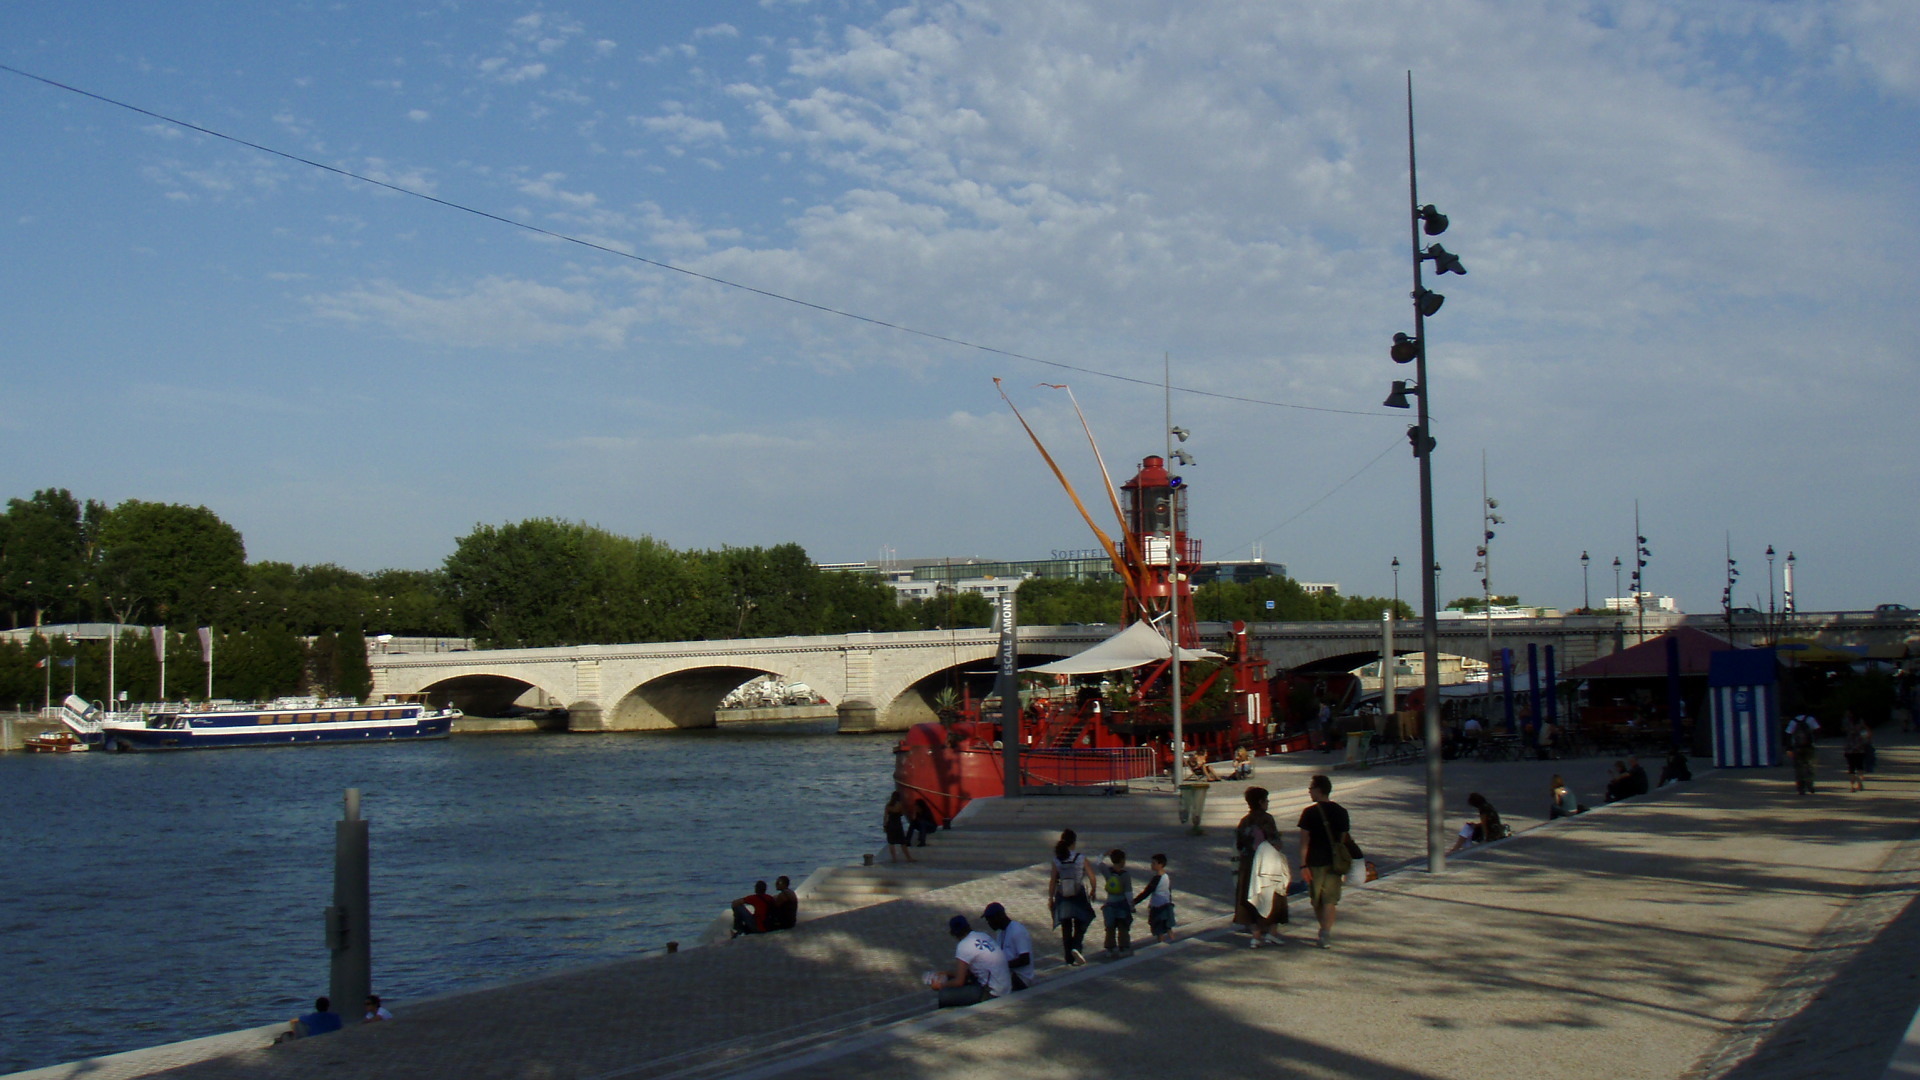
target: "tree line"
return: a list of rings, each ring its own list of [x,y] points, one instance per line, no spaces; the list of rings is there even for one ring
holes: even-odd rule
[[[207,698],[207,668],[198,634],[165,633],[165,696],[161,694],[159,657],[150,633],[128,629],[110,646],[106,640],[74,640],[61,636],[34,636],[24,641],[0,640],[0,708],[36,708],[61,701],[71,692],[91,701],[107,701],[111,691],[124,692],[130,702],[201,700]],[[212,697],[233,700],[263,700],[294,695],[363,699],[372,689],[365,639],[357,629],[341,632],[325,631],[309,639],[279,626],[214,634]]]
[[[128,500],[112,507],[95,500],[79,501],[66,489],[43,489],[26,499],[12,498],[0,518],[0,609],[15,627],[71,622],[104,621],[188,630],[202,625],[238,629],[280,628],[305,637],[352,628],[415,636],[452,636],[461,630],[444,596],[440,572],[390,569],[366,575],[329,564],[301,566],[271,561],[248,563],[241,534],[206,507]]]
[[[15,626],[87,621],[166,626],[184,632],[204,625],[259,641],[278,666],[259,685],[286,686],[297,664],[284,642],[349,632],[471,637],[484,648],[739,638],[990,626],[992,605],[974,592],[901,602],[879,575],[820,570],[799,545],[677,549],[648,536],[627,537],[584,523],[543,518],[474,527],[437,569],[361,573],[336,566],[247,561],[241,533],[205,507],[129,500],[114,506],[77,499],[65,489],[46,489],[9,501],[0,521],[0,606]],[[1246,583],[1214,583],[1196,591],[1196,612],[1202,620],[1290,621],[1377,618],[1390,601],[1306,591],[1289,578],[1277,577]],[[1024,624],[1119,623],[1122,614],[1119,584],[1030,579],[1019,586],[1019,613]]]

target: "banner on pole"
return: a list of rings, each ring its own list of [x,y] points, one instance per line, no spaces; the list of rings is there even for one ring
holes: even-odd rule
[[[203,657],[203,663],[212,664],[213,644],[212,627],[198,627],[198,634],[202,649]]]
[[[1020,763],[1021,717],[1018,660],[1018,625],[1014,593],[1010,590],[1000,596],[996,620],[999,636],[997,652],[997,690],[1001,697],[1001,735],[1004,795],[1016,798],[1020,793],[1022,774]]]
[[[150,630],[157,660],[164,665],[166,638],[166,628],[162,626],[152,626]]]

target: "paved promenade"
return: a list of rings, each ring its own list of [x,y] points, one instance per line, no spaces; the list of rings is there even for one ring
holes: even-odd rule
[[[1796,797],[1787,770],[1710,773],[1697,782],[1540,827],[1548,773],[1562,771],[1594,806],[1607,761],[1449,764],[1449,804],[1458,822],[1468,790],[1485,792],[1523,834],[1454,859],[1441,877],[1410,869],[1349,893],[1332,949],[1314,949],[1310,914],[1298,896],[1288,945],[1256,951],[1221,926],[1229,889],[1228,849],[1241,785],[1215,785],[1202,838],[1177,835],[1169,796],[1033,799],[992,809],[925,849],[929,866],[967,865],[983,876],[933,892],[826,916],[795,931],[557,974],[549,978],[396,1007],[400,1022],[186,1065],[164,1075],[209,1080],[268,1077],[538,1078],[542,1080],[743,1076],[1032,1077],[1189,1074],[1203,1067],[1233,1075],[1414,1078],[1879,1078],[1920,1001],[1920,911],[1908,908],[1920,875],[1920,749],[1889,734],[1870,791],[1849,795],[1830,749],[1819,796]],[[952,955],[944,919],[998,899],[1043,935],[1044,840],[1061,824],[1081,830],[1086,851],[1122,842],[1136,862],[1157,850],[1171,855],[1186,937],[1126,960],[1047,970],[1036,990],[971,1009],[936,1012],[916,976]],[[1353,812],[1356,838],[1385,866],[1421,856],[1422,773],[1418,767],[1335,773],[1335,797]],[[1303,803],[1306,778],[1329,760],[1310,755],[1261,766],[1284,826]],[[114,1080],[164,1064],[149,1057],[143,1070],[114,1065],[43,1074]]]

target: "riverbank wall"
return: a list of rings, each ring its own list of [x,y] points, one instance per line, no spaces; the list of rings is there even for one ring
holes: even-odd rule
[[[62,725],[56,721],[45,720],[38,713],[0,712],[0,752],[15,752],[24,750],[26,739],[34,735],[61,729]]]

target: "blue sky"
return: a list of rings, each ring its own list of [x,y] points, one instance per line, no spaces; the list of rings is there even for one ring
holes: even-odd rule
[[[11,3],[0,14],[0,62],[247,140],[634,255],[999,349],[1156,382],[1170,354],[1175,384],[1313,409],[1175,394],[1175,422],[1193,430],[1193,526],[1212,558],[1263,550],[1305,578],[1387,593],[1389,560],[1418,561],[1415,474],[1399,415],[1383,410],[1390,334],[1407,329],[1404,71],[1417,72],[1422,194],[1454,219],[1444,241],[1469,267],[1430,326],[1443,596],[1474,592],[1481,452],[1507,522],[1494,543],[1494,587],[1536,603],[1578,604],[1581,550],[1594,556],[1594,596],[1611,592],[1611,558],[1630,558],[1635,498],[1654,553],[1647,581],[1695,612],[1717,609],[1729,532],[1749,605],[1765,587],[1761,550],[1796,551],[1803,608],[1920,602],[1914,438],[1919,317],[1907,283],[1920,242],[1920,6],[1879,2],[1195,4],[1102,2],[886,4],[768,0],[690,4],[115,4]],[[1098,477],[1064,395],[1035,384],[1070,382],[1118,476],[1162,443],[1160,392],[876,328],[715,285],[380,189],[0,72],[0,355],[5,495],[61,485],[87,497],[205,503],[242,530],[252,557],[373,567],[435,565],[473,524],[552,514],[692,547],[799,541],[820,560],[955,554],[1028,557],[1089,545],[1085,531],[992,387],[996,374],[1085,486]]]

